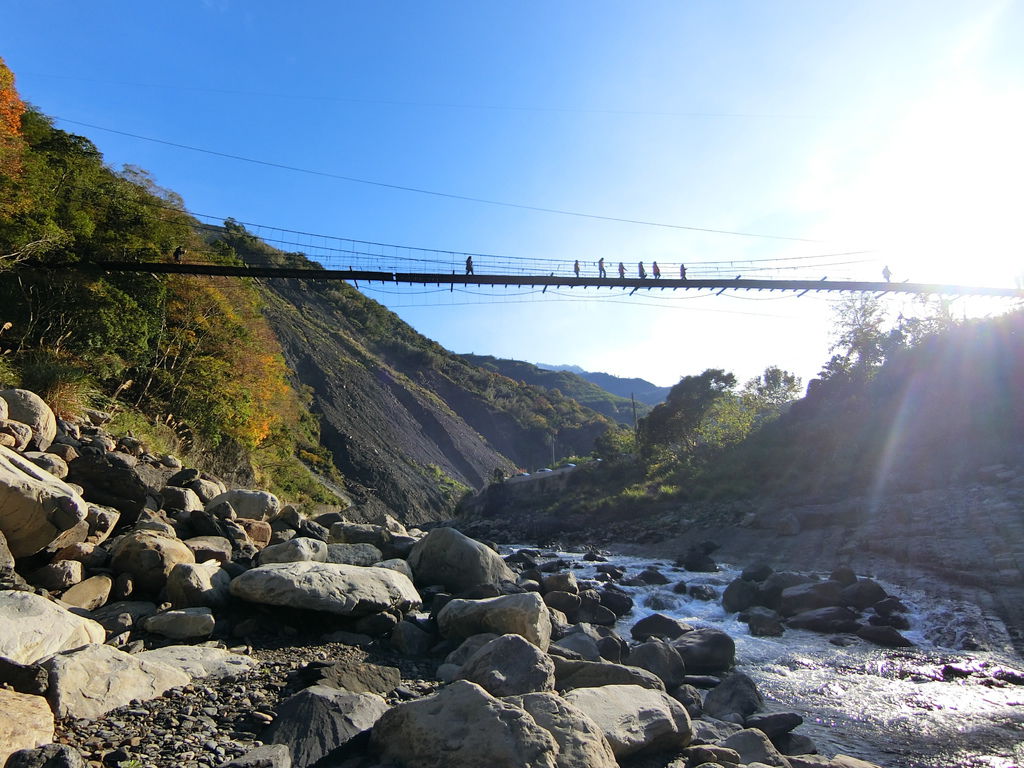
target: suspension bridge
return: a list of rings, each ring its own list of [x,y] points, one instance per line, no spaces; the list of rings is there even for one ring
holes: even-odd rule
[[[600,277],[550,274],[546,275],[511,274],[467,274],[439,272],[404,272],[368,269],[344,269],[266,265],[234,265],[187,263],[106,261],[56,265],[38,264],[47,269],[64,270],[68,269],[91,273],[138,273],[310,280],[370,283],[451,286],[489,286],[558,288],[631,289],[629,295],[641,291],[712,290],[719,296],[727,291],[792,292],[799,296],[812,292],[842,292],[949,296],[979,296],[1024,300],[1024,289],[915,282],[897,282],[817,279],[746,278],[742,276],[686,279],[660,277]]]

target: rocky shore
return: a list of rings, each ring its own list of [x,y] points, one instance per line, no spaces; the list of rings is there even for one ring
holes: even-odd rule
[[[410,768],[500,766],[678,768],[753,766],[858,768],[871,765],[850,756],[820,756],[795,713],[765,711],[762,695],[735,662],[735,642],[726,632],[656,614],[630,622],[634,606],[623,585],[669,579],[656,568],[629,573],[593,554],[597,578],[581,580],[557,553],[522,549],[502,559],[495,548],[448,527],[409,529],[388,516],[373,524],[348,522],[339,512],[310,519],[265,491],[227,488],[217,479],[150,452],[137,439],[107,435],[99,412],[80,425],[58,421],[38,397],[21,389],[0,392],[0,711],[0,763],[9,768],[215,766]],[[799,626],[856,636],[852,641],[903,644],[901,604],[873,581],[842,567],[825,580],[753,566],[724,591],[726,608],[743,612],[753,632],[775,633]],[[698,544],[687,550],[681,564],[690,571],[707,566],[708,548]],[[614,630],[625,619],[631,628],[625,638]]]

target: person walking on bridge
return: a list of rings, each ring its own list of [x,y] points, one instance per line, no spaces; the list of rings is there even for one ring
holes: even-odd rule
[[[638,272],[640,279],[644,279],[648,276],[644,267],[643,262],[639,262],[638,267]]]
[[[625,278],[625,269],[624,265],[621,261],[618,265],[618,272],[620,280]]]
[[[575,260],[573,269],[576,278],[580,278],[580,265],[578,260],[579,259]]]
[[[652,269],[653,275],[655,279],[660,279],[661,275],[660,268],[655,260],[652,264]]]
[[[178,264],[182,263],[183,256],[188,252],[182,245],[178,245],[173,253],[174,262]]]
[[[473,263],[472,256],[467,256],[465,267],[466,271],[466,275],[474,275],[474,267]]]
[[[606,270],[604,264],[605,260],[602,256],[597,263],[600,278],[606,278],[607,276]]]
[[[886,282],[890,282],[892,274],[887,264],[883,270],[882,274]]]
[[[680,280],[687,280],[687,272],[685,264],[680,264]]]

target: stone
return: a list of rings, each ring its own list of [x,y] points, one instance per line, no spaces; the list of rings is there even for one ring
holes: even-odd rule
[[[78,561],[88,568],[103,568],[109,560],[109,551],[86,540],[65,546],[54,554],[53,561],[68,560]]]
[[[701,695],[699,690],[692,685],[684,684],[669,691],[669,694],[683,705],[692,719],[700,717],[703,712],[703,704]]]
[[[780,597],[779,612],[786,617],[821,608],[840,605],[843,588],[838,582],[830,581],[825,581],[797,585],[784,589]]]
[[[108,603],[101,608],[93,611],[92,618],[112,634],[118,634],[138,625],[143,619],[156,613],[158,608],[154,603],[146,601],[118,601],[113,603]]]
[[[713,628],[698,628],[679,637],[672,641],[672,645],[678,650],[689,674],[704,674],[721,672],[732,668],[735,658],[735,642],[726,632]]]
[[[270,524],[265,521],[240,517],[233,521],[250,540],[257,549],[261,549],[269,544],[272,534],[272,530]]]
[[[419,584],[440,584],[453,593],[461,592],[479,584],[497,584],[503,581],[515,582],[516,576],[498,554],[484,544],[468,537],[452,528],[435,528],[413,546],[408,561]]]
[[[857,577],[853,569],[847,566],[840,566],[833,569],[829,577],[830,580],[838,582],[844,588],[857,582]]]
[[[479,686],[468,681],[456,681],[430,697],[399,704],[384,714],[372,729],[371,744],[384,761],[420,768],[479,768],[482,764],[492,768],[556,768],[558,748],[555,738],[521,707],[494,697]]]
[[[84,580],[73,586],[61,595],[61,601],[68,605],[88,611],[92,611],[104,605],[109,598],[113,584],[113,578],[106,574],[97,574],[97,575]]]
[[[812,579],[807,575],[784,571],[772,573],[761,585],[761,605],[778,610],[782,592],[787,588],[798,585],[812,583]]]
[[[384,696],[394,690],[401,684],[400,669],[394,667],[349,660],[343,660],[323,669],[320,684],[326,685],[352,693],[372,693]]]
[[[326,562],[362,566],[369,566],[380,563],[383,556],[381,550],[371,544],[363,543],[354,544],[335,543],[326,545]],[[403,572],[408,571],[407,575],[411,578],[412,570],[406,565],[404,569],[394,565],[388,566],[381,565],[380,567],[389,567]],[[392,561],[405,564],[403,560]]]
[[[595,688],[580,688],[567,692],[564,698],[572,705],[578,708],[601,728],[616,758],[620,759],[640,753],[684,748],[691,742],[692,730],[689,716],[680,704],[663,692],[632,685],[612,685]]]
[[[161,492],[162,509],[170,510],[188,513],[195,511],[203,510],[205,506],[193,489],[174,486],[165,486]]]
[[[764,701],[753,680],[745,673],[734,673],[724,678],[720,684],[708,692],[703,705],[703,711],[712,717],[723,720],[733,720],[737,715],[741,722],[764,706]]]
[[[31,749],[54,741],[54,717],[45,698],[40,696],[25,694],[0,688],[0,711],[3,715],[0,719],[0,765],[4,764],[12,753],[25,749]]]
[[[740,725],[702,715],[699,719],[692,721],[693,731],[693,741],[702,744],[719,744],[729,736],[743,729]]]
[[[676,648],[668,643],[654,639],[630,648],[628,662],[630,666],[642,668],[658,676],[664,684],[667,691],[682,685],[686,673],[684,661]]]
[[[96,622],[76,615],[45,598],[29,592],[13,591],[1,591],[0,596],[0,628],[0,655],[22,664],[31,664],[49,655],[91,643],[103,643],[107,637],[103,627]]]
[[[796,712],[779,712],[773,713],[747,716],[745,723],[746,727],[759,729],[773,741],[778,737],[788,733],[803,723],[803,717]]]
[[[600,591],[599,597],[601,605],[611,610],[619,619],[632,611],[634,603],[632,599],[629,595],[615,589],[609,588]]]
[[[664,684],[658,676],[642,668],[613,663],[570,660],[554,656],[555,684],[559,690],[579,688],[592,688],[621,685],[635,686],[653,690],[665,690]]]
[[[298,537],[282,543],[266,546],[260,551],[258,559],[259,564],[302,562],[328,562],[328,545],[320,540],[303,537]]]
[[[7,413],[4,418],[23,423],[31,427],[33,434],[32,444],[36,450],[45,451],[50,445],[56,436],[57,428],[56,418],[52,410],[37,394],[23,389],[0,390],[0,398],[7,402]]]
[[[231,582],[230,591],[233,596],[255,603],[307,609],[354,617],[360,617],[383,611],[395,611],[404,613],[421,603],[421,599],[409,579],[396,571],[388,569],[315,562],[298,562],[265,565],[246,571]]]
[[[127,534],[114,543],[111,550],[111,566],[116,573],[131,573],[135,589],[156,596],[166,584],[169,575],[174,566],[180,563],[195,563],[195,558],[191,550],[180,540],[146,531],[140,531]]]
[[[521,593],[479,600],[454,599],[448,602],[437,615],[438,626],[443,636],[455,639],[462,639],[484,632],[493,632],[497,634],[520,634],[543,651],[549,647],[551,635],[551,613],[538,593]]]
[[[583,590],[580,594],[580,606],[575,612],[574,621],[607,626],[612,626],[616,623],[617,615],[600,603],[600,594],[593,590]]]
[[[570,621],[575,617],[581,605],[581,600],[578,594],[564,591],[549,591],[543,595],[545,604],[566,614]]]
[[[57,717],[96,718],[113,709],[127,704],[134,700],[144,701],[160,696],[170,688],[189,684],[191,677],[180,670],[160,663],[145,661],[106,645],[94,644],[53,656],[44,663],[49,675],[48,698]]]
[[[0,530],[6,539],[8,548],[16,559],[37,553],[59,540],[63,533],[77,529],[86,518],[87,506],[83,499],[65,482],[46,472],[8,448],[0,446]]]
[[[239,517],[261,521],[269,520],[278,514],[281,508],[280,500],[273,494],[266,491],[256,490],[237,489],[227,491],[215,496],[205,503],[204,509],[209,512],[220,503],[225,502],[229,503]]]
[[[878,583],[871,579],[862,578],[843,588],[840,595],[840,604],[859,610],[864,610],[881,601],[885,600],[888,595]]]
[[[504,701],[523,708],[538,725],[550,733],[556,742],[558,747],[555,765],[559,768],[617,768],[618,764],[601,728],[583,712],[554,693],[537,692],[518,696],[504,697]]]
[[[145,509],[159,509],[159,493],[157,489],[162,485],[162,477],[159,470],[124,454],[113,453],[83,454],[69,465],[68,480],[79,485],[84,489],[83,496],[90,502],[119,510],[130,523]]]
[[[223,564],[232,560],[232,545],[230,540],[225,537],[217,535],[207,535],[194,537],[184,540],[185,545],[191,549],[198,564],[213,559]]]
[[[388,709],[386,701],[378,695],[367,693],[351,693],[323,685],[313,685],[288,698],[277,707],[277,718],[260,736],[264,742],[282,744],[288,748],[294,766],[305,768],[314,764],[361,733],[370,729]]]
[[[19,750],[11,755],[6,762],[5,768],[86,768],[87,764],[79,752],[75,749],[65,744],[50,743],[34,749]],[[0,754],[0,760],[4,759]]]
[[[575,575],[571,572],[549,574],[544,576],[541,582],[544,592],[558,591],[574,594],[579,594],[579,586]]]
[[[28,577],[30,583],[52,592],[64,590],[80,582],[83,577],[83,564],[75,560],[58,560],[32,572]]]
[[[853,612],[848,608],[836,606],[831,606],[808,611],[798,614],[787,619],[787,625],[792,628],[809,630],[828,633],[833,632],[857,632],[861,626]]]
[[[557,640],[552,642],[548,652],[555,653],[562,648],[577,654],[584,660],[593,661],[598,661],[602,658],[598,643],[602,639],[593,626],[584,623],[575,625],[563,636]]]
[[[355,523],[343,520],[332,524],[329,531],[328,543],[347,543],[351,544],[366,543],[382,548],[386,545],[389,538],[389,532],[384,526],[364,523]]]
[[[774,571],[768,564],[762,562],[753,564],[744,568],[741,574],[741,579],[752,582],[764,582],[767,578],[771,576]]]
[[[223,649],[203,646],[173,645],[136,654],[134,657],[142,661],[154,662],[180,670],[193,679],[212,677],[218,679],[234,677],[249,671],[259,665],[258,661],[249,656],[230,652]]]
[[[436,641],[436,636],[409,621],[401,621],[393,629],[389,638],[389,645],[396,651],[407,656],[427,656]]]
[[[89,529],[87,541],[97,545],[101,544],[108,539],[120,519],[121,514],[118,510],[89,503],[86,519]]]
[[[179,563],[172,568],[167,578],[166,589],[167,598],[175,608],[187,608],[196,607],[219,608],[227,605],[230,599],[230,588],[231,576],[216,562],[204,563]]]
[[[742,763],[747,764],[756,762],[778,768],[790,768],[790,764],[786,759],[774,746],[764,733],[756,729],[743,729],[729,736],[720,742],[719,745],[736,751],[739,755]]]
[[[11,659],[0,656],[0,686],[8,686],[19,693],[44,696],[48,685],[48,674],[44,668],[37,664],[21,664]]]
[[[724,610],[731,613],[744,611],[757,604],[760,598],[760,587],[752,581],[741,579],[736,579],[727,586],[722,595],[722,603]]]
[[[779,614],[774,610],[760,606],[755,606],[748,609],[741,618],[747,622],[750,634],[754,636],[782,636],[784,629]]]
[[[734,750],[709,744],[700,745],[687,747],[684,751],[688,765],[696,766],[708,763],[733,766],[738,765],[740,760],[738,753]]]
[[[241,756],[221,764],[218,768],[292,768],[291,753],[286,745],[280,744],[266,744],[249,751]]]
[[[655,613],[637,622],[631,629],[631,636],[636,640],[642,642],[654,637],[663,638],[673,640],[693,630],[692,626],[663,614]]]
[[[369,564],[379,568],[386,568],[397,571],[410,579],[410,581],[414,580],[414,575],[411,568],[408,565],[407,561],[399,558],[391,558],[391,559],[376,561]],[[331,546],[345,546],[343,545],[329,545],[329,551]],[[329,553],[329,558],[332,556]]]
[[[188,472],[197,472],[196,476],[184,483],[184,486],[195,492],[202,502],[205,504],[222,493],[226,490],[222,483],[209,477],[199,477],[197,470],[185,470]],[[179,482],[171,482],[176,479],[173,477],[168,480],[168,485],[179,485]]]
[[[4,447],[11,448],[20,454],[27,450],[33,438],[33,431],[28,425],[17,421],[6,419],[0,419],[0,436],[3,440],[0,444]]]
[[[155,614],[142,620],[141,625],[145,631],[164,636],[173,639],[182,640],[208,637],[213,631],[215,624],[215,619],[210,609],[203,607],[193,607],[176,610],[171,610]]]
[[[42,469],[60,479],[64,479],[68,475],[69,469],[66,461],[57,455],[50,453],[35,451],[23,452],[23,456]]]
[[[478,684],[491,694],[498,697],[545,691],[553,691],[555,686],[555,666],[551,659],[536,646],[517,634],[505,634],[480,647],[463,665],[457,677]]]
[[[856,630],[856,634],[860,638],[884,647],[913,647],[914,643],[904,636],[895,627],[882,625],[878,626],[871,624],[862,626]]]

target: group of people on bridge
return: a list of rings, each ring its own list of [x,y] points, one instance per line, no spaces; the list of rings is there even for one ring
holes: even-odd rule
[[[603,256],[596,262],[598,269],[598,278],[608,278]],[[663,275],[657,262],[653,260],[651,272],[655,279],[660,279]],[[465,265],[467,275],[475,275],[472,256],[468,256]],[[638,275],[640,279],[646,279],[648,275],[643,262],[638,262]],[[617,270],[619,279],[626,279],[626,268],[623,262],[619,262]],[[579,259],[574,261],[573,270],[576,278],[581,277],[581,267]],[[687,271],[684,264],[680,264],[680,280],[687,280]]]

